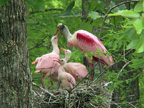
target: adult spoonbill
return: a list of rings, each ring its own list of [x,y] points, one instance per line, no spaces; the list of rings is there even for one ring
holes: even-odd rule
[[[66,63],[66,60],[64,59],[60,59],[59,62],[61,66],[59,67],[58,72],[58,77],[59,83],[61,88],[69,89],[74,87],[76,84],[75,78],[70,74],[66,72],[65,72],[64,68]]]
[[[36,71],[37,73],[41,73],[42,74],[41,81],[43,88],[47,89],[45,83],[45,81],[44,83],[46,77],[49,77],[51,82],[51,86],[53,83],[53,81],[58,81],[58,69],[60,65],[58,62],[59,60],[59,55],[58,40],[59,34],[56,34],[58,35],[52,37],[51,40],[53,47],[53,51],[50,53],[40,56],[42,57],[35,58],[37,59],[33,62],[31,63],[33,64],[37,64],[36,67]]]
[[[113,64],[113,60],[112,56],[109,56],[108,53],[107,49],[105,47],[102,43],[96,36],[89,32],[84,30],[79,30],[74,33],[75,34],[71,34],[67,26],[61,23],[57,26],[57,30],[67,39],[67,45],[71,47],[78,47],[82,52],[87,53],[93,56],[88,56],[86,57],[89,63],[92,70],[91,75],[91,81],[93,80],[94,72],[93,61],[99,62],[107,66],[107,67],[112,65]]]
[[[88,72],[88,71],[85,65],[81,64],[82,63],[69,62],[67,63],[66,64],[64,68],[66,71],[67,72],[71,74],[75,79],[77,81],[78,81],[83,78],[87,76]],[[65,57],[66,63],[68,61],[71,56],[71,51],[69,50],[67,50],[63,48],[60,49],[65,52]]]

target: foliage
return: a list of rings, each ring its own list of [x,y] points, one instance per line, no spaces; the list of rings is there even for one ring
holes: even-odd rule
[[[134,68],[137,68],[142,66],[144,65],[143,62],[144,58],[143,60],[143,55],[140,57],[142,57],[141,59],[137,59],[141,56],[138,56],[138,58],[135,53],[136,53],[143,53],[144,51],[144,44],[143,40],[144,36],[144,19],[143,15],[142,11],[143,7],[142,6],[143,2],[142,1],[137,4],[136,5],[133,11],[131,10],[122,10],[112,14],[109,14],[109,16],[121,16],[125,18],[126,18],[125,23],[125,25],[123,27],[125,28],[124,33],[121,39],[123,40],[127,40],[125,41],[130,43],[127,45],[126,46],[126,50],[135,49],[135,51],[134,56],[135,54],[135,58],[133,59],[132,60],[133,65],[130,65]],[[139,62],[136,61],[140,60],[139,61]],[[140,14],[141,12],[142,14]]]
[[[119,78],[127,75],[127,73],[138,70],[144,66],[144,41],[143,43],[144,37],[144,11],[143,6],[144,2],[142,1],[135,3],[130,3],[135,7],[130,10],[127,8],[126,4],[123,4],[114,8],[109,14],[108,12],[108,17],[106,17],[107,12],[114,6],[116,6],[115,2],[110,2],[108,7],[104,1],[106,0],[89,0],[89,3],[85,7],[89,12],[86,20],[82,20],[83,16],[81,15],[82,7],[81,0],[72,0],[68,1],[64,0],[49,0],[51,1],[43,0],[27,0],[29,8],[29,14],[27,18],[28,45],[30,57],[30,63],[35,60],[35,58],[52,51],[52,47],[50,41],[51,37],[55,35],[57,24],[61,22],[67,25],[72,33],[79,29],[84,29],[97,35],[106,47],[111,55],[112,55],[116,64],[120,63],[121,61],[125,63],[123,67],[117,70],[109,71],[104,75],[107,80],[112,82],[111,91],[114,87],[116,89],[120,88],[124,88],[123,82],[130,85],[138,76],[140,80],[140,89],[142,92],[144,83],[143,82],[144,78],[142,77],[143,73],[140,71],[138,71],[138,74],[132,73],[134,74],[132,78],[125,79],[124,81]],[[59,48],[65,48],[69,49],[73,52],[71,57],[69,61],[79,62],[83,63],[83,58],[85,55],[76,48],[68,48],[66,44],[66,40],[62,36],[59,41]],[[31,70],[33,74],[33,82],[40,84],[39,78],[40,80],[41,75],[35,73],[35,66],[31,64]],[[123,94],[122,100],[125,100],[126,95],[128,91],[124,91]],[[144,101],[144,95],[141,91],[141,101]],[[61,59],[64,57],[64,53],[60,52]],[[48,86],[50,84],[49,79],[46,82]],[[124,69],[128,65],[129,70]],[[104,21],[104,26],[102,29],[101,27]],[[101,72],[96,70],[96,73],[98,74]],[[103,34],[100,34],[101,28]],[[55,89],[55,86],[52,88],[50,89]],[[99,75],[95,75],[95,77],[97,76]],[[104,20],[102,19],[107,18]]]
[[[0,8],[2,6],[10,0],[0,0]]]

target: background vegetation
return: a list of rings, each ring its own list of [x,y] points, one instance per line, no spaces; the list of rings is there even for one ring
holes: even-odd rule
[[[96,35],[103,43],[113,57],[115,62],[114,66],[115,65],[120,66],[119,68],[109,69],[107,71],[104,75],[105,79],[112,82],[111,90],[114,89],[119,89],[119,88],[123,89],[123,98],[122,96],[121,100],[125,100],[126,94],[132,89],[124,89],[132,86],[134,80],[138,78],[139,80],[140,98],[140,102],[144,108],[144,79],[143,75],[144,57],[144,5],[143,7],[144,1],[136,2],[138,1],[112,0],[87,0],[89,1],[81,0],[48,0],[50,1],[44,0],[27,0],[29,10],[29,14],[27,17],[27,26],[28,42],[30,65],[35,58],[52,51],[52,47],[50,41],[52,36],[54,36],[56,32],[56,28],[58,23],[63,23],[69,27],[72,34],[77,30],[82,29],[86,30]],[[79,62],[83,63],[84,58],[84,54],[80,52],[77,48],[67,48],[66,41],[62,36],[59,41],[59,48],[65,48],[69,49],[73,52],[70,61]],[[40,79],[41,75],[35,73],[35,65],[31,65],[31,70],[33,77],[33,82],[34,82],[40,85]],[[99,74],[101,70],[95,70],[96,74],[95,75],[95,79]],[[45,84],[49,85],[50,83],[48,78]],[[63,51],[59,54],[63,58],[64,56]],[[122,61],[124,63],[121,67],[120,65]],[[127,74],[131,73],[133,72],[132,76]],[[122,78],[127,75],[127,78]],[[127,85],[123,85],[124,82]],[[52,90],[55,86],[51,88]]]

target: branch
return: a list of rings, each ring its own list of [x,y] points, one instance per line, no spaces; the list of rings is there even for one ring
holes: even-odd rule
[[[88,73],[86,77],[81,79],[73,88],[68,91],[70,93],[81,83],[84,79],[88,77]]]
[[[106,74],[106,71],[104,71],[100,73],[100,75],[91,82],[90,83],[88,86],[89,86],[94,82],[98,80],[105,72]]]
[[[33,85],[39,88],[44,92],[53,97],[57,97],[51,93],[45,89],[44,89],[35,83],[33,81],[32,84]]]
[[[120,75],[120,74],[125,67],[131,62],[129,61],[124,65],[123,66],[119,72],[117,76],[118,79]]]
[[[50,11],[55,11],[53,10],[59,11],[63,11],[65,9],[59,8],[53,8],[49,9],[45,9],[44,12]],[[29,14],[34,14],[35,13],[42,12],[44,11],[36,11],[38,10],[29,12]]]
[[[27,49],[30,50],[31,50],[40,45],[44,42],[44,39],[48,36],[46,36],[41,40],[42,41],[36,44],[30,48]],[[51,44],[50,43],[50,45],[51,45]]]
[[[140,2],[138,0],[134,0],[132,1],[128,1],[122,2],[114,6],[110,9],[109,10],[106,14],[102,22],[102,25],[100,30],[99,37],[100,38],[103,28],[105,21],[109,13],[115,8],[121,5],[132,2]]]

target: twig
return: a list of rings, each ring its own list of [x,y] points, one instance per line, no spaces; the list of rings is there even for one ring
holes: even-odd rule
[[[68,108],[70,108],[70,97],[71,93],[67,93],[69,94],[68,97]]]
[[[130,52],[135,50],[132,49],[128,51],[123,55],[125,56],[129,54],[130,53],[132,53]]]
[[[118,79],[120,75],[120,74],[125,67],[130,63],[130,61],[128,62],[122,67],[117,76]]]
[[[94,82],[99,79],[99,77],[103,75],[105,72],[105,71],[101,73],[100,74],[100,75],[87,86],[89,86]]]
[[[110,24],[107,25],[113,26],[119,29],[124,29],[121,27],[116,25]]]
[[[100,30],[99,37],[100,38],[103,28],[105,21],[109,13],[115,8],[121,5],[132,2],[140,2],[138,0],[134,0],[132,1],[128,1],[122,2],[114,6],[110,9],[109,10],[106,14],[102,22],[102,25]]]
[[[33,85],[39,88],[44,92],[51,96],[52,97],[57,97],[48,91],[44,89],[35,83],[33,81],[32,84]]]
[[[46,36],[41,40],[42,41],[36,44],[27,50],[31,50],[38,46],[44,42],[44,39],[48,36]]]
[[[135,108],[136,108],[132,103],[128,102],[128,104],[129,104]]]
[[[82,78],[74,87],[67,92],[71,93],[72,91],[73,90],[81,83],[79,82],[81,82],[86,78],[83,78]],[[87,73],[87,76],[86,77],[89,75]]]

